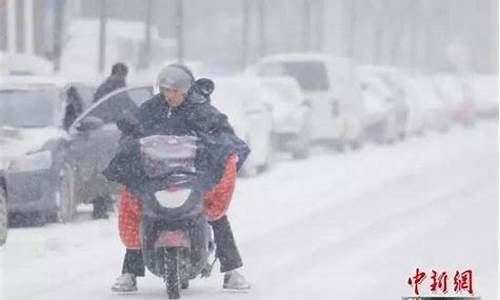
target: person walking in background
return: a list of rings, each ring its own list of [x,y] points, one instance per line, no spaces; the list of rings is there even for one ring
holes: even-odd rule
[[[124,63],[118,62],[113,65],[110,76],[97,88],[93,98],[93,103],[97,102],[101,98],[110,93],[126,86],[126,78],[128,74],[128,67]],[[109,195],[105,195],[93,199],[93,210],[92,215],[93,219],[107,219],[108,217],[107,210],[108,212],[108,203],[110,206],[112,201]]]
[[[104,96],[118,89],[126,86],[126,78],[128,74],[128,67],[124,63],[118,62],[112,66],[111,74],[97,89],[94,95],[93,102],[96,102]]]

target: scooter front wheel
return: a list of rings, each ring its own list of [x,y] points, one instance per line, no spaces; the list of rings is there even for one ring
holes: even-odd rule
[[[164,248],[164,258],[165,270],[164,279],[166,286],[168,297],[170,299],[180,299],[180,288],[179,265],[179,248]]]

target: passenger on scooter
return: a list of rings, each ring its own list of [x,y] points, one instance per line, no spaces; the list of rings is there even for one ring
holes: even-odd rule
[[[233,192],[237,172],[247,157],[250,151],[247,145],[236,136],[225,115],[220,112],[210,104],[209,92],[203,91],[205,87],[198,84],[188,67],[180,64],[175,64],[165,67],[158,76],[158,85],[161,92],[140,106],[138,118],[140,131],[133,134],[142,137],[158,134],[169,135],[197,135],[211,140],[203,158],[198,160],[198,167],[207,171],[211,175],[206,178],[205,183],[210,191],[204,198],[206,206],[205,212],[213,229],[216,248],[216,255],[220,262],[220,270],[224,275],[223,288],[240,290],[249,289],[250,285],[241,273],[237,271],[243,264],[235,242],[229,221],[225,213]],[[122,292],[137,291],[136,277],[144,276],[145,270],[141,248],[138,229],[141,216],[141,204],[125,188],[121,194],[120,201],[119,218],[120,236],[127,248],[122,269],[122,274],[111,287],[113,291]],[[122,176],[133,176],[133,172],[117,168],[119,172],[123,172]]]

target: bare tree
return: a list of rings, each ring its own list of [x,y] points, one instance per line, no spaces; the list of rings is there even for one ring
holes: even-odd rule
[[[145,3],[145,11],[146,9],[145,18],[145,33],[144,48],[144,52],[142,56],[141,54],[141,61],[139,65],[140,69],[141,68],[147,69],[150,65],[151,59],[151,38],[152,16],[152,0],[146,0]]]

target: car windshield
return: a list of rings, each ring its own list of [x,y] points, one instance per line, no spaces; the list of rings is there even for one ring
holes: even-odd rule
[[[59,97],[57,91],[54,89],[45,89],[41,90],[4,90],[0,91],[0,126],[21,127],[44,127],[54,125],[56,118],[56,102]]]
[[[263,76],[289,76],[297,80],[302,90],[307,91],[325,91],[329,89],[327,73],[325,66],[322,62],[306,61],[308,62],[285,62],[264,64],[260,72]]]

